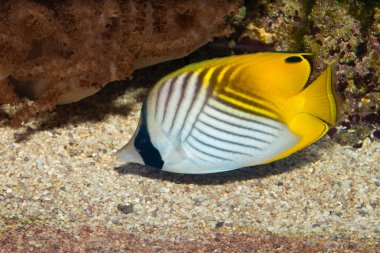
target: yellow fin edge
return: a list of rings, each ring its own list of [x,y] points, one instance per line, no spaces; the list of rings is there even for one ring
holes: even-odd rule
[[[290,130],[300,136],[300,141],[293,147],[281,154],[274,158],[263,163],[264,164],[272,162],[286,157],[317,141],[325,135],[329,129],[329,127],[326,123],[315,117],[307,113],[300,113],[293,118],[289,125]]]

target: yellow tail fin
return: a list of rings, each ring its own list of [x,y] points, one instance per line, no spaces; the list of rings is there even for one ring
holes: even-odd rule
[[[335,65],[328,65],[327,69],[312,83],[299,94],[297,95],[302,97],[305,102],[304,107],[304,112],[309,113],[331,125],[335,125],[337,117],[339,113],[339,109],[340,99],[336,92],[335,87],[336,78],[335,77]]]

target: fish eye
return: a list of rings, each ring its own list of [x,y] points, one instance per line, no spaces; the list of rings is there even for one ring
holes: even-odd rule
[[[302,61],[303,59],[301,57],[297,56],[289,56],[291,57],[287,57],[285,60],[286,63],[297,63]]]

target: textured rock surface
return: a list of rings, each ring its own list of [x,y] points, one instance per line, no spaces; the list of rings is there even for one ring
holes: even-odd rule
[[[277,1],[262,0],[258,1],[248,1],[246,15],[247,19],[246,20],[247,23],[246,28],[239,39],[247,42],[246,48],[247,50],[250,46],[253,51],[263,50],[288,51],[298,51],[302,50],[302,37],[307,31],[307,25],[308,19],[307,15],[309,7],[306,3],[306,1]],[[248,39],[252,42],[248,43]]]
[[[0,6],[0,105],[6,103],[22,103],[21,96],[33,99],[33,103],[24,103],[24,107],[14,117],[14,123],[20,123],[38,112],[52,109],[57,104],[68,103],[79,100],[96,92],[108,82],[130,77],[134,69],[139,68],[186,55],[218,36],[228,35],[232,30],[226,23],[224,18],[236,10],[241,0],[195,1],[141,1],[137,0],[120,3],[114,0],[92,1],[48,1],[21,0],[23,1],[1,1]]]
[[[305,36],[305,46],[308,51],[315,52],[316,60],[315,69],[321,69],[325,62],[337,61],[337,74],[338,88],[345,99],[345,103],[343,109],[344,114],[342,118],[342,123],[334,137],[339,143],[360,146],[364,138],[371,135],[372,132],[380,128],[380,32],[379,28],[380,20],[380,2],[377,9],[372,6],[366,6],[357,0],[346,4],[333,1],[316,1],[310,14],[310,30],[309,34]]]

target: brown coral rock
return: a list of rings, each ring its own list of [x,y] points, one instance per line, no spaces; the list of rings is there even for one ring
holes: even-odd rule
[[[216,36],[228,35],[231,31],[223,18],[232,13],[241,4],[241,0],[217,1],[210,0],[202,1],[179,1],[175,0],[163,1],[154,0],[148,1],[118,1],[112,0],[94,1],[66,0],[62,1],[36,0],[28,0],[12,1],[8,0],[0,2],[0,104],[11,103],[19,103],[21,97],[26,97],[35,101],[30,105],[26,106],[14,115],[14,123],[20,123],[39,112],[52,109],[57,104],[71,103],[93,94],[110,81],[123,79],[132,75],[133,70],[164,61],[185,56]]]

